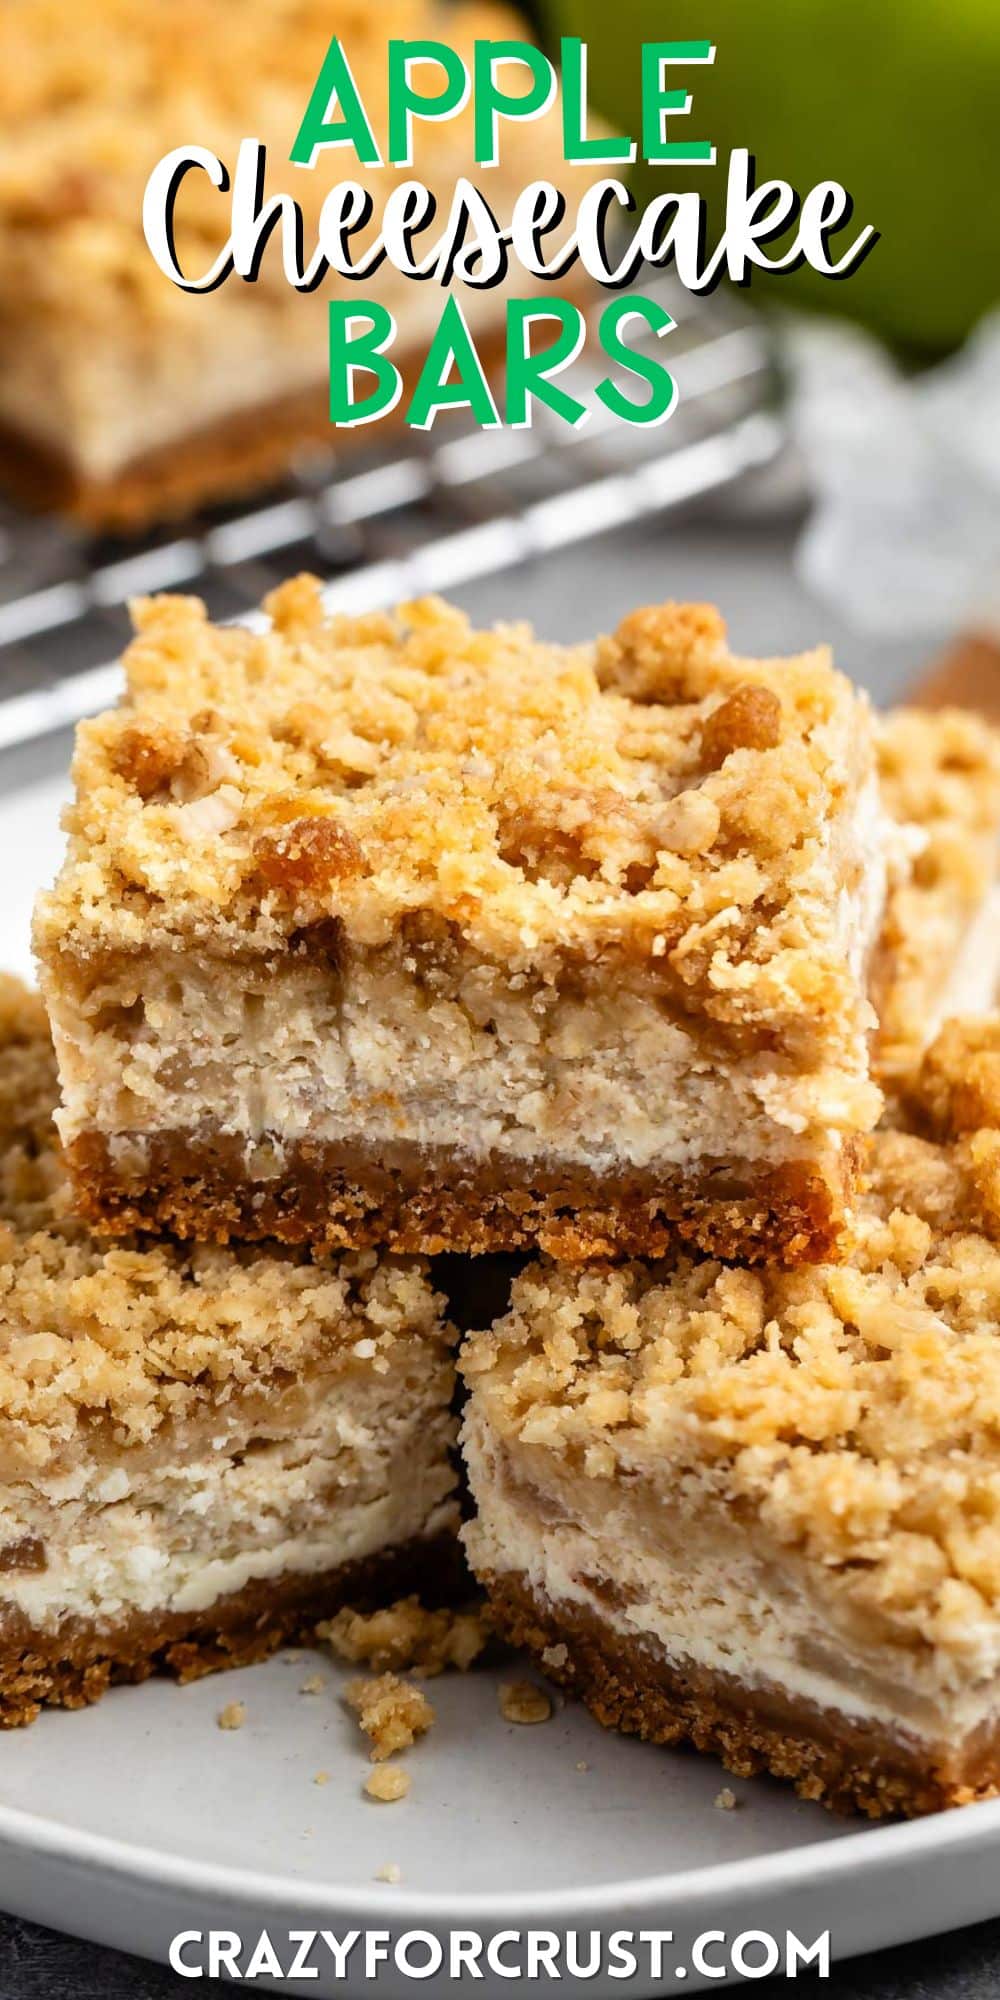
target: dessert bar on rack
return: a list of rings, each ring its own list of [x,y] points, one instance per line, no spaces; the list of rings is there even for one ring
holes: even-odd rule
[[[143,190],[158,160],[192,143],[215,152],[233,182],[241,140],[250,135],[267,146],[264,199],[280,193],[300,208],[305,262],[317,250],[321,205],[340,178],[357,179],[373,205],[370,223],[352,235],[352,255],[360,261],[379,235],[383,205],[393,189],[415,176],[429,187],[445,218],[459,178],[475,173],[471,110],[443,122],[414,121],[412,166],[364,165],[341,149],[323,151],[309,170],[288,161],[331,37],[340,36],[378,141],[385,148],[387,48],[392,38],[446,42],[470,62],[475,38],[506,41],[528,31],[510,10],[481,3],[454,7],[428,0],[256,0],[244,8],[200,0],[5,0],[0,16],[0,481],[15,495],[99,529],[130,530],[273,479],[306,456],[369,441],[368,429],[330,428],[327,302],[357,293],[348,279],[332,274],[308,295],[294,289],[283,272],[282,220],[263,251],[254,283],[232,276],[209,292],[183,291],[157,266],[143,234]],[[557,108],[506,137],[488,181],[491,207],[505,225],[522,186],[536,178],[583,191],[596,169],[565,164]],[[195,167],[177,189],[173,230],[180,267],[199,280],[216,265],[232,229],[231,194]],[[393,313],[400,331],[392,353],[408,381],[420,369],[448,294],[436,283],[414,283],[386,261],[365,280],[364,292]],[[516,284],[459,288],[464,312],[485,364],[501,359],[510,291],[544,293],[544,282],[520,272]]]

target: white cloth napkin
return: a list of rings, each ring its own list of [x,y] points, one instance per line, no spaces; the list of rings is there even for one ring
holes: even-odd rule
[[[958,356],[922,373],[904,374],[873,338],[842,322],[794,319],[785,326],[784,347],[790,377],[792,430],[814,500],[814,510],[797,552],[807,586],[837,607],[860,630],[879,635],[919,635],[971,626],[1000,628],[1000,316],[999,311],[985,319]]]

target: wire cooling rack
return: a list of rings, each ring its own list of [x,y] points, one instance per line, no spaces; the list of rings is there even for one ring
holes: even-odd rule
[[[676,328],[655,349],[678,381],[678,405],[667,423],[646,432],[612,418],[591,394],[606,367],[591,340],[564,380],[593,410],[589,421],[574,432],[539,410],[531,430],[463,431],[447,416],[432,429],[362,454],[355,442],[339,471],[332,457],[310,457],[279,487],[232,508],[211,510],[140,539],[93,538],[0,504],[0,750],[72,723],[115,700],[121,683],[115,658],[128,634],[127,601],[132,595],[175,589],[201,594],[214,618],[251,618],[262,597],[284,577],[304,568],[329,579],[326,596],[331,608],[353,612],[452,588],[712,492],[774,459],[783,440],[774,357],[763,327],[730,298],[701,301],[662,281],[652,291],[673,315]]]

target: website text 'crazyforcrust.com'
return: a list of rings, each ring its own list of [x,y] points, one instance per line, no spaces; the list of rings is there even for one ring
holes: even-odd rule
[[[717,1928],[704,1931],[683,1952],[669,1929],[614,1930],[582,1929],[560,1933],[544,1929],[504,1929],[489,1933],[460,1928],[440,1935],[417,1927],[396,1933],[380,1929],[315,1930],[302,1928],[282,1931],[182,1930],[171,1941],[169,1959],[174,1972],[191,1979],[226,1977],[244,1981],[268,1978],[378,1981],[390,1971],[405,1979],[589,1980],[596,1978],[653,1985],[669,1979],[756,1980],[774,1975],[792,1977],[807,1969],[814,1977],[827,1978],[830,1965],[830,1932],[803,1941],[790,1931],[776,1933],[750,1928],[731,1934]]]

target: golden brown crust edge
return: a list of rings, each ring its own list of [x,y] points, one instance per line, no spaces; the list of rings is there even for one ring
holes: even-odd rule
[[[80,1212],[96,1230],[114,1234],[154,1228],[204,1240],[265,1240],[339,1248],[378,1245],[402,1254],[483,1253],[540,1250],[564,1263],[585,1263],[596,1259],[661,1258],[683,1245],[726,1260],[796,1264],[819,1262],[839,1254],[850,1200],[860,1178],[861,1141],[845,1146],[840,1187],[805,1163],[791,1162],[761,1175],[749,1189],[735,1188],[731,1171],[694,1181],[635,1174],[611,1180],[573,1172],[517,1176],[506,1162],[478,1171],[442,1153],[408,1158],[403,1146],[391,1163],[344,1162],[342,1149],[302,1142],[290,1149],[284,1170],[275,1181],[249,1181],[242,1172],[240,1141],[155,1135],[147,1143],[146,1162],[139,1175],[120,1176],[105,1135],[90,1132],[74,1140],[66,1152]]]
[[[310,1641],[318,1622],[330,1618],[345,1605],[370,1610],[415,1592],[428,1604],[455,1602],[469,1586],[456,1539],[442,1535],[408,1543],[312,1576],[288,1576],[273,1583],[257,1582],[216,1602],[201,1613],[152,1613],[107,1631],[79,1621],[64,1625],[56,1636],[36,1631],[18,1614],[0,1611],[0,1728],[14,1728],[34,1721],[43,1705],[78,1709],[96,1702],[112,1684],[142,1681],[161,1671],[184,1683],[219,1670],[258,1663],[286,1643]]]
[[[30,511],[58,513],[92,533],[138,534],[160,520],[175,519],[201,507],[236,500],[288,474],[297,456],[312,451],[340,454],[344,448],[340,433],[333,433],[321,390],[286,397],[264,408],[247,411],[145,455],[107,479],[90,479],[67,460],[8,428],[0,426],[0,459],[3,487]],[[347,449],[358,432],[346,431]]]
[[[313,447],[331,448],[331,429],[321,394],[287,397],[263,410],[251,410],[135,460],[112,477],[95,479],[78,470],[71,461],[7,427],[0,427],[0,460],[3,486],[18,502],[32,511],[58,513],[92,533],[139,533],[161,519],[176,518],[203,505],[236,498],[285,474],[297,453]]]
[[[916,1748],[846,1718],[801,1706],[796,1717],[778,1692],[754,1697],[720,1677],[683,1670],[624,1640],[583,1607],[540,1603],[523,1576],[484,1576],[479,1579],[486,1586],[495,1629],[502,1638],[542,1659],[547,1675],[582,1700],[601,1724],[664,1746],[686,1743],[718,1757],[730,1772],[745,1779],[765,1772],[791,1782],[799,1795],[842,1813],[859,1811],[873,1818],[895,1815],[913,1817],[992,1796],[1000,1787],[1000,1743],[990,1743],[976,1759],[974,1774],[937,1768],[923,1760]],[[552,1648],[567,1650],[563,1665],[553,1665]]]

